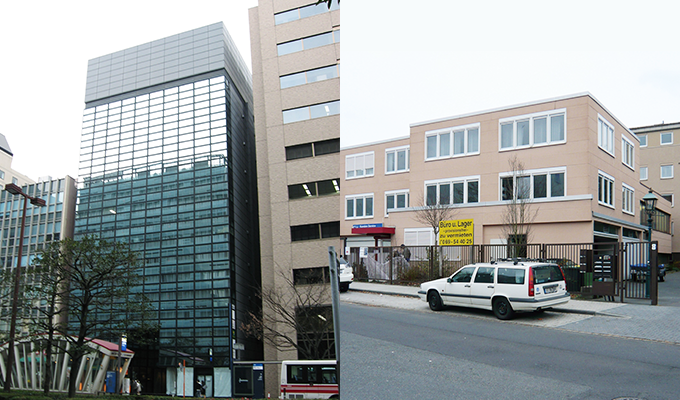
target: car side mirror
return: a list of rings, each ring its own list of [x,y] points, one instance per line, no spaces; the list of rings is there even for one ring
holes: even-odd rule
[[[451,277],[447,278],[447,283],[451,283],[453,281]]]

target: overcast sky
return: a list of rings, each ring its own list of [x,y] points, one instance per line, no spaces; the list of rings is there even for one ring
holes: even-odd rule
[[[672,1],[468,1],[342,1],[342,48],[341,111],[342,147],[409,135],[409,124],[522,103],[589,91],[628,128],[669,122],[680,122],[680,32],[677,21],[680,11],[680,2]]]
[[[628,127],[680,121],[680,36],[676,19],[680,12],[680,2],[584,1],[555,2],[535,1],[369,1],[347,0],[342,2],[341,134],[343,147],[409,135],[409,124],[526,102],[589,91]],[[0,132],[6,136],[14,154],[13,168],[35,179],[43,175],[62,177],[67,174],[77,178],[80,134],[87,63],[89,59],[223,20],[249,66],[251,61],[247,9],[257,5],[257,0],[232,0],[179,2],[122,0],[113,2],[91,1],[62,1],[4,2],[0,14]]]
[[[247,64],[251,65],[248,17],[248,9],[257,5],[257,0],[234,0],[174,2],[156,0],[76,1],[5,1],[0,8],[0,132],[5,135],[14,154],[12,168],[35,180],[47,174],[55,178],[67,175],[78,178],[79,148],[88,60],[94,58],[175,34],[223,21]]]

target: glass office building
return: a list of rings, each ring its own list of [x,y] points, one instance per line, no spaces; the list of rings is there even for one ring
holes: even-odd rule
[[[130,366],[132,378],[140,380],[147,393],[192,396],[195,380],[206,381],[208,396],[231,397],[233,361],[262,359],[262,344],[244,336],[238,327],[247,312],[256,308],[254,292],[260,283],[254,134],[250,74],[222,22],[97,58],[89,62],[81,146],[79,199],[76,222],[76,237],[91,233],[105,239],[128,242],[133,250],[144,257],[144,293],[152,300],[160,328],[157,346],[142,350],[133,343],[127,345],[138,354]],[[177,367],[184,362],[187,367],[184,372]]]

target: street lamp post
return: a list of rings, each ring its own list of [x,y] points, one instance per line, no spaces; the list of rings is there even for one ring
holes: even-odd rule
[[[18,253],[17,264],[15,267],[15,276],[11,317],[8,345],[8,356],[6,364],[6,369],[4,387],[4,392],[10,392],[11,386],[11,377],[14,361],[14,353],[16,325],[16,321],[18,310],[18,297],[20,288],[21,266],[23,245],[25,226],[25,220],[27,209],[27,205],[29,201],[34,205],[43,207],[47,203],[42,199],[36,197],[32,197],[24,193],[18,185],[12,183],[5,186],[6,191],[13,195],[20,195],[24,197],[23,212],[21,222]]]
[[[647,221],[648,223],[648,268],[650,268],[648,279],[651,279],[651,272],[652,265],[651,261],[652,247],[652,231],[653,215],[655,211],[655,206],[657,201],[657,197],[653,193],[652,189],[650,188],[648,193],[643,197],[644,207],[648,217]],[[646,286],[649,287],[649,285]]]

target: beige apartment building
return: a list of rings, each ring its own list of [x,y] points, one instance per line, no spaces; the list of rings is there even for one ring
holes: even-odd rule
[[[508,203],[517,196],[518,188],[526,189],[535,218],[529,243],[582,243],[643,240],[647,218],[641,211],[641,199],[649,191],[639,182],[640,162],[640,144],[637,136],[627,128],[590,93],[573,95],[412,124],[409,137],[340,149],[343,160],[341,192],[342,211],[341,234],[347,247],[382,245],[428,245],[436,243],[432,229],[416,221],[414,210],[426,204],[450,204],[455,210],[454,220],[472,219],[474,244],[507,244],[508,237],[503,232],[503,215]],[[671,236],[668,230],[653,232],[653,239],[659,241],[659,253],[671,252]],[[659,201],[657,219],[662,219],[670,226],[670,204]],[[524,170],[514,174],[509,162],[512,158],[524,163]]]
[[[339,215],[340,115],[340,10],[337,2],[329,9],[326,4],[316,5],[316,0],[259,0],[258,6],[250,10],[250,21],[257,162],[262,278],[262,290],[287,290],[286,278],[297,282],[299,276],[311,274],[328,274],[328,246],[338,246],[340,229]],[[265,343],[264,353],[265,361],[278,361],[298,358],[297,351],[283,351]],[[276,364],[265,364],[265,390],[276,397],[279,368]],[[333,346],[331,333],[327,346]],[[273,311],[264,306],[264,313]]]
[[[680,193],[680,178],[675,176],[675,165],[680,164],[680,123],[664,123],[656,125],[640,127],[631,129],[638,137],[640,141],[640,163],[639,176],[642,183],[651,188],[663,198],[670,210],[672,221],[680,218],[680,209],[675,206],[675,194]],[[674,234],[674,225],[671,221],[670,230],[672,237],[672,252],[674,261],[680,260],[680,237]]]

